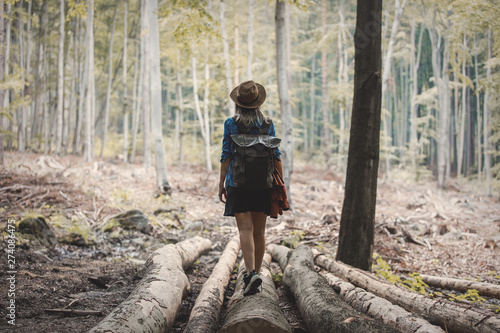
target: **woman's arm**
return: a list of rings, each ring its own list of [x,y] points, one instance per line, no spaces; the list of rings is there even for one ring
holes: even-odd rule
[[[226,159],[225,161],[221,163],[220,175],[219,186],[219,191],[218,195],[221,202],[225,203],[226,201],[226,190],[224,186],[225,179],[230,163],[230,159]]]

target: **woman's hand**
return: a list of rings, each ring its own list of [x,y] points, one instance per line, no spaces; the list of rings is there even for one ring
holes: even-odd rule
[[[223,186],[219,186],[219,194],[218,192],[219,199],[222,203],[226,203],[226,200],[227,196],[225,187],[222,185]]]

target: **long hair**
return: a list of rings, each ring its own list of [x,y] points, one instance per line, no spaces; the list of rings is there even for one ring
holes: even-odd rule
[[[261,124],[264,122],[269,123],[269,118],[264,115],[260,109],[260,107],[254,108],[246,108],[236,105],[235,110],[236,121],[240,121],[245,127],[249,127],[253,124]]]

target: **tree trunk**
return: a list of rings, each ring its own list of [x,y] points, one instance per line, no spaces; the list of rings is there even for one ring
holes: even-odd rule
[[[129,146],[128,142],[129,124],[129,120],[128,105],[129,101],[127,93],[127,46],[128,38],[127,40],[128,32],[128,0],[124,0],[124,17],[123,50],[123,74],[122,78],[123,94],[123,149],[123,160],[126,164],[129,160],[128,156],[129,152],[128,153]]]
[[[179,140],[178,145],[179,150],[178,151],[178,161],[179,165],[182,165],[184,161],[183,140],[184,139],[183,118],[183,97],[181,79],[179,70],[177,70],[176,95],[177,99],[178,107],[176,111],[176,118],[178,129]]]
[[[464,151],[465,131],[465,126],[466,104],[466,90],[467,86],[465,81],[463,78],[462,94],[462,106],[460,124],[457,158],[457,177],[460,178],[462,173],[462,167]],[[467,46],[465,34],[463,38],[464,47],[462,63],[462,75],[465,79],[466,75],[466,62],[465,52]]]
[[[111,92],[112,85],[113,63],[113,48],[114,36],[116,25],[117,10],[118,4],[118,0],[114,6],[113,22],[112,25],[110,38],[109,42],[108,59],[108,75],[107,90],[105,104],[104,124],[102,130],[102,144],[100,154],[101,159],[103,157],[104,151],[106,143],[108,126],[109,126],[109,115]],[[126,31],[124,31],[124,36],[126,36]]]
[[[63,138],[63,123],[64,101],[64,50],[65,28],[65,17],[64,0],[60,0],[59,27],[59,42],[58,65],[58,91],[57,95],[56,128],[56,144],[54,153],[60,155],[62,146]]]
[[[86,45],[87,52],[86,53],[86,73],[85,106],[85,129],[84,152],[84,161],[90,161],[93,159],[93,140],[92,136],[93,132],[93,118],[95,107],[95,85],[93,71],[94,73],[94,45],[93,28],[94,6],[94,0],[90,0],[87,10],[87,21],[86,28],[87,32]]]
[[[492,191],[491,185],[492,181],[491,168],[491,157],[489,143],[490,126],[489,125],[489,109],[490,89],[488,84],[485,91],[483,109],[483,133],[484,155],[484,165],[486,177],[487,189],[487,195],[491,197]],[[491,30],[489,28],[487,36],[488,41],[487,52],[487,61],[491,60],[492,54],[492,39],[493,39]],[[491,81],[491,65],[487,65],[487,70],[486,77],[489,83]]]
[[[440,59],[441,55],[440,52],[442,40],[440,33],[435,27],[436,13],[434,13],[433,22],[433,28],[428,28],[429,36],[431,41],[432,53],[432,65],[435,82],[434,82],[438,90],[439,110],[439,114],[437,136],[437,158],[438,180],[438,186],[444,188],[448,162],[447,158],[449,153],[449,97],[448,74],[448,40],[445,41],[444,52],[442,59],[442,65]]]
[[[415,37],[416,29],[414,19],[411,22],[411,29],[410,38],[411,42],[410,59],[410,80],[411,84],[410,97],[410,140],[409,151],[411,158],[411,164],[415,169],[417,165],[417,159],[419,154],[418,143],[418,133],[417,115],[418,107],[416,103],[416,97],[418,93],[418,70],[420,65],[421,45],[422,45],[423,29],[420,29],[418,49],[415,48]]]
[[[195,262],[201,254],[211,249],[211,241],[200,237],[194,237],[178,243],[175,245],[169,244],[153,252],[145,264],[146,274],[125,301],[124,301],[88,333],[109,332],[132,333],[147,332],[156,333],[169,331],[179,310],[184,293],[190,290],[190,284],[184,271]]]
[[[204,101],[204,120],[205,134],[204,147],[207,170],[212,171],[211,150],[211,134],[209,118],[210,111],[209,110],[209,106],[210,102],[209,97],[209,86],[210,73],[208,56],[207,55],[205,65],[205,78]],[[207,47],[208,49],[208,44]]]
[[[83,109],[83,99],[85,88],[85,83],[84,78],[86,74],[84,70],[82,74],[82,67],[81,58],[82,57],[78,56],[78,61],[76,65],[75,71],[78,78],[76,84],[79,88],[74,92],[79,96],[76,108],[76,112],[75,127],[73,141],[73,148],[72,153],[77,154],[80,148],[81,134],[82,121]],[[80,17],[77,17],[77,31],[75,35],[75,45],[78,44],[78,47],[75,48],[75,56],[80,53],[80,50],[83,45],[82,40],[82,22]],[[78,43],[76,39],[78,35]],[[82,79],[79,79],[81,75]]]
[[[339,241],[337,259],[365,270],[370,270],[371,266],[374,237],[374,226],[377,186],[377,176],[379,160],[379,153],[381,110],[381,18],[382,1],[358,0],[355,40],[355,71],[353,104],[344,201],[340,226]],[[372,26],[370,31],[374,30],[369,37],[364,33],[368,25]]]
[[[253,73],[252,69],[253,61],[253,28],[254,12],[253,14],[254,8],[254,0],[248,0],[249,2],[248,22],[249,22],[247,38],[247,50],[248,48],[247,57],[247,80],[252,80],[253,78]]]
[[[4,116],[0,114],[0,166],[3,167],[4,165],[4,132],[3,130]],[[0,44],[3,48],[4,42],[4,1],[0,1]],[[5,57],[3,52],[0,52],[0,82],[3,82],[4,78],[4,67],[5,69],[4,63]],[[2,106],[4,105],[5,91],[4,89],[0,89],[0,105]]]
[[[323,128],[322,139],[322,146],[324,150],[327,164],[330,156],[330,141],[329,132],[328,128],[330,123],[328,117],[328,111],[327,80],[327,73],[328,69],[327,62],[327,49],[325,44],[321,50],[321,60],[322,82],[322,101],[321,99],[322,107]],[[325,39],[327,31],[326,30],[326,17],[327,11],[326,0],[322,0],[321,23],[322,38]]]
[[[264,257],[261,275],[262,281],[262,292],[256,294],[252,296],[243,297],[243,277],[246,270],[243,261],[241,262],[237,280],[235,286],[235,291],[229,302],[222,327],[217,333],[242,332],[253,332],[254,328],[259,332],[267,332],[280,333],[291,332],[291,329],[284,315],[279,306],[279,301],[269,267],[271,261],[271,257],[267,252]]]
[[[395,305],[383,298],[378,297],[373,294],[342,280],[331,273],[325,273],[324,275],[328,282],[335,290],[339,290],[338,295],[345,301],[359,311],[366,313],[371,316],[383,320],[384,323],[393,327],[403,332],[410,333],[436,333],[445,332],[439,327],[431,324],[425,320],[405,310],[399,306]]]
[[[290,189],[291,175],[293,171],[293,129],[288,80],[287,79],[287,69],[286,67],[287,59],[285,39],[285,11],[286,1],[276,1],[275,27],[276,31],[276,56],[278,92],[280,103],[282,126],[282,149],[281,149],[283,164],[284,182],[289,195],[288,199],[291,207],[292,203],[290,196]]]
[[[406,4],[406,0],[401,4],[399,0],[395,0],[395,15],[391,30],[391,33],[389,38],[389,42],[382,69],[382,103],[381,101],[382,108],[385,108],[385,98],[387,91],[387,82],[391,73],[392,58],[393,54],[395,41],[397,33],[399,28],[400,20],[404,10]],[[391,134],[392,132],[390,128],[392,122],[392,118],[389,112],[383,116],[383,125],[387,138],[391,138]],[[387,150],[386,165],[386,173],[390,172],[390,150],[388,146]],[[383,144],[390,146],[393,144],[386,142]]]
[[[192,66],[193,86],[193,90],[195,109],[199,122],[200,126],[200,130],[203,142],[205,154],[205,160],[207,169],[211,171],[211,165],[210,154],[209,150],[210,145],[209,140],[209,136],[207,132],[210,128],[207,128],[205,118],[202,113],[199,101],[198,90],[197,71],[196,58],[192,56]]]
[[[143,66],[142,51],[143,43],[137,40],[137,45],[135,55],[135,59],[140,59],[135,62],[134,74],[133,101],[132,131],[132,144],[130,157],[130,161],[132,164],[135,160],[136,147],[138,130],[141,117],[141,113],[142,105],[140,101],[142,94]]]
[[[151,122],[151,97],[150,86],[151,78],[150,47],[150,39],[148,33],[150,29],[150,24],[146,9],[147,3],[148,1],[144,0],[141,6],[142,30],[145,34],[142,38],[143,48],[141,58],[143,62],[142,87],[142,100],[143,124],[143,164],[146,169],[150,167],[151,163],[150,132]]]
[[[476,83],[475,87],[476,103],[477,125],[477,132],[476,136],[477,144],[477,155],[478,165],[477,163],[478,180],[482,180],[482,160],[481,137],[481,121],[480,98],[479,80],[478,69],[478,64],[477,53],[474,57],[475,79]],[[474,34],[474,47],[477,47],[476,42],[476,37]]]
[[[306,245],[300,245],[294,250],[289,250],[285,246],[271,244],[268,248],[274,258],[277,251],[282,252],[282,255],[276,255],[275,261],[277,259],[283,272],[283,282],[292,292],[296,301],[298,309],[310,332],[324,333],[337,332],[398,332],[398,331],[366,316],[353,308],[342,300],[331,288],[325,278],[315,271],[312,252]],[[285,256],[288,258],[286,266],[282,266]]]
[[[315,256],[315,263],[321,267],[342,278],[353,284],[406,309],[406,310],[422,317],[431,323],[445,328],[454,332],[498,332],[500,329],[500,319],[493,316],[488,312],[483,312],[480,310],[443,300],[437,301],[418,293],[403,289],[397,286],[375,279],[368,273],[334,260],[328,258],[324,255]]]
[[[229,46],[228,44],[227,33],[225,15],[225,0],[221,0],[220,7],[220,18],[221,32],[223,48],[223,53],[225,73],[226,78],[227,94],[229,95],[233,88],[231,76],[230,64],[229,55]],[[227,98],[228,103],[227,106],[227,115],[230,117],[234,109],[234,102],[229,98]]]
[[[239,242],[239,237],[236,236],[228,242],[225,249],[210,276],[203,284],[202,289],[197,297],[196,302],[192,310],[186,327],[183,333],[197,333],[199,332],[214,333],[218,330],[219,323],[220,312],[224,299],[225,290],[228,285],[233,269],[235,265],[240,247]]]
[[[11,5],[9,2],[6,7],[7,7],[5,14],[4,24],[5,26],[5,44],[2,44],[3,50],[3,61],[0,66],[3,66],[3,78],[9,75],[9,64],[10,50],[11,28],[11,21],[10,17],[11,13]],[[1,154],[2,164],[3,166],[4,143],[4,134],[7,128],[7,117],[1,116],[0,119],[0,126],[1,124],[0,132]],[[10,98],[10,90],[2,90],[3,96],[3,102],[2,104],[4,112],[9,112]],[[3,35],[3,29],[2,32]]]
[[[162,129],[162,111],[161,80],[160,57],[160,45],[158,21],[158,0],[146,1],[147,14],[150,25],[150,48],[149,61],[151,64],[150,85],[152,113],[151,120],[151,125],[155,158],[156,180],[157,192],[162,195],[167,194],[171,194],[172,190],[167,178],[167,168]]]
[[[308,132],[309,130],[309,149],[310,155],[314,151],[315,141],[315,119],[316,117],[315,112],[316,104],[315,106],[316,92],[315,80],[316,64],[316,52],[312,55],[311,61],[312,63],[310,85],[310,122]]]

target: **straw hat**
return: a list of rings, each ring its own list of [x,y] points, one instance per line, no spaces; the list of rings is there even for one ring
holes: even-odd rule
[[[266,91],[264,87],[260,84],[254,82],[253,80],[243,82],[232,90],[230,94],[230,98],[235,102],[235,104],[245,108],[256,108],[263,104],[266,98]]]

